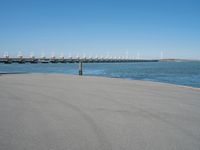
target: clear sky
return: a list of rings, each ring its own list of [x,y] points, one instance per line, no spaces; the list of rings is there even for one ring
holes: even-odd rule
[[[148,58],[154,58],[159,57],[162,50],[164,57],[200,59],[200,0],[69,0],[0,0],[0,54],[7,52],[15,56],[20,51],[27,56],[32,51],[36,55],[43,53],[49,55],[53,52],[58,55],[62,53],[66,55],[84,54],[89,55],[123,55],[127,54],[136,56],[139,51],[141,57]]]

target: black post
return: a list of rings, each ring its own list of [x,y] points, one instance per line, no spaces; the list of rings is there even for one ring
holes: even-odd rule
[[[83,69],[82,71],[83,67],[82,62],[81,60],[79,63],[79,74],[80,76],[83,75]]]

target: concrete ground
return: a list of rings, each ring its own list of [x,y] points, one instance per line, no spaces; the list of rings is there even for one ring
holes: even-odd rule
[[[166,84],[141,81],[134,81],[119,79],[114,79],[95,77],[84,77],[54,74],[19,74],[15,75],[0,75],[0,150],[200,150],[200,90],[196,89]]]

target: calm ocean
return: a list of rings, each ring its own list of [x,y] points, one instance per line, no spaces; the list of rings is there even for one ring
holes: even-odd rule
[[[119,78],[131,79],[152,81],[169,83],[194,87],[200,88],[200,62],[156,62],[152,63],[104,63],[100,64],[96,63],[92,64],[83,64],[84,70],[84,75],[101,76]],[[78,64],[63,64],[57,63],[59,64],[0,64],[0,73],[24,72],[33,73],[53,73],[74,74],[78,74]]]

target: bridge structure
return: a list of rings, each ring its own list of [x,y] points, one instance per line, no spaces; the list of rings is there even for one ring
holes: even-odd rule
[[[66,57],[68,58],[63,57],[55,58],[57,57],[52,57],[48,58],[44,57],[39,58],[33,57],[11,57],[7,56],[5,57],[1,57],[0,59],[0,63],[10,64],[13,63],[20,63],[18,64],[30,63],[34,64],[39,63],[80,63],[78,62],[87,63],[120,63],[137,62],[157,62],[160,60],[158,59],[134,59],[118,57],[119,58],[115,57]]]

